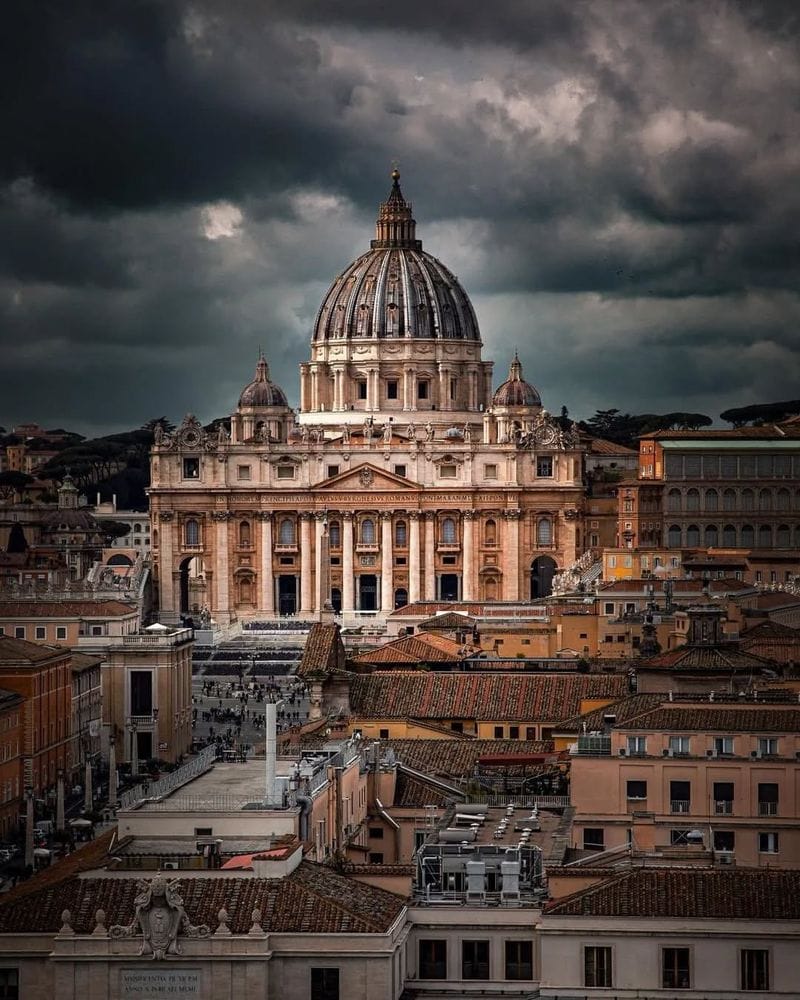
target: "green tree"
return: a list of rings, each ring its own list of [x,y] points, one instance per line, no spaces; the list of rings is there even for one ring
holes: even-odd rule
[[[98,522],[100,532],[104,537],[108,545],[111,545],[114,540],[128,535],[130,531],[130,526],[126,523],[111,519],[103,519]]]
[[[17,471],[10,470],[0,473],[0,498],[6,501],[13,500],[15,496],[24,493],[25,489],[33,483],[33,477],[27,474]]]

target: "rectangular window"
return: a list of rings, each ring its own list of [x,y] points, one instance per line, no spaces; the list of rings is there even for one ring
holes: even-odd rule
[[[734,752],[734,737],[727,736],[723,737],[714,737],[714,748],[717,753],[721,755],[732,755]]]
[[[775,854],[779,853],[779,844],[778,833],[774,832],[758,832],[758,853]]]
[[[614,614],[615,606],[613,602],[604,602],[604,614],[613,616]]]
[[[513,725],[509,727],[509,739],[515,740],[519,739],[519,726]]]
[[[366,401],[367,397],[367,380],[358,380],[356,384],[357,390],[357,396],[358,400]]]
[[[431,940],[421,939],[419,943],[419,978],[433,980],[443,980],[447,978],[447,942],[443,940]]]
[[[733,852],[735,848],[735,836],[734,831],[714,830],[713,835],[713,850],[723,852]]]
[[[646,736],[629,736],[627,739],[627,751],[629,755],[642,755],[646,754]]]
[[[670,782],[670,811],[673,813],[689,813],[691,806],[691,784],[687,781],[674,780]]]
[[[130,675],[130,711],[132,716],[149,716],[152,711],[152,689],[153,675],[151,671],[137,670],[131,670]]]
[[[493,480],[497,478],[497,464],[488,464],[484,466],[484,478]]]
[[[457,389],[457,379],[450,379],[450,400],[453,401],[456,399]]]
[[[778,815],[779,796],[779,785],[776,783],[758,783],[758,814],[761,816],[774,816]]]
[[[444,464],[440,466],[440,478],[457,478],[457,465]]]
[[[386,387],[387,399],[392,400],[398,400],[398,380],[387,380]]]
[[[537,477],[545,478],[552,477],[553,473],[553,461],[551,456],[542,456],[537,459],[536,466],[536,473]]]
[[[35,638],[41,640],[46,639],[46,626],[35,626]]]
[[[526,940],[506,940],[505,945],[505,979],[515,981],[527,981],[533,979],[533,954],[532,941]]]
[[[385,740],[389,740],[389,729],[379,729],[379,739]]]
[[[377,852],[369,852],[369,864],[383,865],[384,861],[384,857],[383,853]]]
[[[670,829],[670,842],[671,846],[683,846],[689,844],[688,836],[691,830],[687,829]]]
[[[758,739],[758,751],[763,756],[778,756],[778,739],[774,737],[765,738],[763,737]]]
[[[393,470],[395,475],[402,477],[406,477],[407,473],[407,468],[405,464],[396,464]]]
[[[291,465],[278,465],[276,471],[277,479],[295,479],[295,467]]]
[[[647,782],[640,780],[627,780],[627,800],[646,800],[647,796]]]
[[[103,636],[103,627],[99,625],[91,625],[91,636]]]
[[[743,949],[740,954],[741,980],[741,990],[766,991],[770,989],[769,960],[769,952],[765,949]]]
[[[494,726],[494,739],[503,739],[505,734],[504,733],[504,726]]]
[[[310,1000],[340,1000],[339,975],[341,971],[337,968],[311,968],[311,985]]]
[[[583,832],[583,846],[585,850],[604,850],[604,828],[585,828]]]
[[[531,741],[535,741],[537,738],[537,734],[536,727],[526,727],[526,740]]]
[[[16,626],[14,631],[15,633],[15,638],[22,639],[26,638],[26,626]]]
[[[369,835],[370,839],[383,839],[384,835],[383,827],[377,826],[379,827],[369,827]]]
[[[690,978],[690,948],[663,948],[662,953],[662,988],[669,989],[689,989],[691,985]]]
[[[239,465],[237,468],[237,476],[239,480],[251,480],[251,465]]]
[[[714,782],[713,787],[714,813],[718,815],[729,815],[733,813],[734,790],[734,782]]]
[[[0,1000],[19,1000],[19,975],[17,969],[4,968],[6,969],[0,969]]]
[[[486,980],[490,979],[489,970],[489,940],[462,940],[462,978],[466,980]]]
[[[335,476],[339,474],[339,465],[327,465],[327,476],[330,478]]]
[[[199,458],[193,457],[188,457],[183,459],[183,479],[199,479],[200,465]]]
[[[669,749],[676,755],[688,755],[690,751],[690,738],[687,736],[670,736],[669,741]]]
[[[427,400],[429,397],[429,383],[426,381],[418,381],[417,386],[417,396],[419,400]]]
[[[584,951],[584,986],[589,987],[610,988],[612,984],[612,953],[610,947],[585,946]]]

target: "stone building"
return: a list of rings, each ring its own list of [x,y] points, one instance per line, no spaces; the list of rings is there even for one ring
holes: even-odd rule
[[[349,622],[365,615],[383,619],[395,608],[419,600],[526,600],[549,594],[554,570],[572,564],[583,549],[580,524],[584,455],[577,430],[551,419],[515,355],[506,380],[492,391],[492,362],[483,360],[478,322],[468,297],[455,276],[417,241],[411,204],[403,198],[396,171],[389,197],[380,207],[376,236],[369,249],[337,277],[323,299],[312,333],[310,360],[300,366],[300,413],[294,414],[282,389],[272,382],[263,356],[231,419],[231,430],[210,435],[191,416],[172,434],[158,433],[152,456],[151,533],[163,621],[207,608],[218,623],[293,615],[316,620],[327,602]]]

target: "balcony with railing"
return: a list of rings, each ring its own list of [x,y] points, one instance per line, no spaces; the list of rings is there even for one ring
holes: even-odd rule
[[[578,737],[577,742],[574,747],[574,752],[579,755],[594,755],[611,756],[611,737],[604,735],[583,735]]]
[[[690,800],[678,799],[670,800],[670,812],[673,814],[688,814],[690,811]]]
[[[778,803],[774,801],[759,801],[758,806],[758,812],[759,816],[778,816]]]
[[[715,800],[714,805],[714,811],[716,815],[732,815],[733,811],[733,800]]]

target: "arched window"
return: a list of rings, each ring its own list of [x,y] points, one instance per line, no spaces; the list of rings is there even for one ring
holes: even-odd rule
[[[341,530],[339,521],[331,521],[328,526],[329,542],[331,548],[341,548]]]
[[[452,518],[448,517],[442,521],[441,530],[442,543],[447,544],[455,544],[457,540],[456,526],[455,522]]]
[[[375,523],[372,519],[368,518],[361,522],[361,542],[368,545],[375,544]]]
[[[777,491],[777,500],[776,509],[779,511],[790,511],[790,494],[788,490],[784,488]]]
[[[134,533],[141,533],[142,529],[141,525],[137,523],[137,524],[134,525],[133,529]]]
[[[700,544],[700,528],[696,525],[692,524],[687,527],[686,538],[686,543],[688,547],[698,547]]]
[[[253,578],[249,575],[243,575],[239,582],[239,597],[240,603],[248,604],[252,603],[253,585]]]
[[[734,511],[736,508],[736,492],[732,489],[728,488],[723,493],[723,510],[728,511]]]
[[[772,494],[770,490],[766,489],[762,489],[759,494],[759,511],[768,511],[772,509]]]
[[[185,544],[188,546],[195,546],[199,545],[199,524],[197,520],[192,518],[186,520],[184,527],[184,532]]]
[[[497,527],[496,522],[492,519],[488,519],[485,525],[485,542],[486,546],[495,546],[497,543]]]
[[[743,490],[741,494],[741,509],[744,511],[750,511],[754,510],[754,494],[752,490],[748,488]]]
[[[755,542],[755,535],[753,525],[746,524],[741,527],[741,546],[745,548],[750,548],[754,546]]]
[[[552,544],[552,521],[547,516],[539,519],[537,526],[537,542],[539,546],[544,546]]]
[[[734,526],[729,524],[724,526],[722,536],[723,546],[728,547],[736,547],[736,530]]]
[[[789,526],[783,524],[778,526],[776,534],[776,546],[779,548],[789,548],[791,544],[791,534]]]
[[[718,492],[714,489],[707,489],[705,495],[705,509],[708,511],[715,512],[718,510],[719,502]]]
[[[405,521],[401,520],[395,524],[395,546],[399,548],[405,548],[407,545],[407,526]]]
[[[715,525],[709,525],[705,527],[704,538],[704,543],[706,547],[717,547],[719,543],[718,527]]]
[[[668,530],[667,541],[668,547],[673,548],[679,548],[681,545],[681,529],[679,525],[674,524],[669,526]]]
[[[670,512],[681,512],[681,490],[674,488],[668,492],[667,499],[667,510]]]
[[[295,542],[295,524],[293,520],[289,518],[285,518],[280,522],[279,531],[279,544],[286,545],[293,545]]]
[[[408,591],[404,588],[399,588],[395,590],[394,601],[394,605],[395,609],[403,607],[408,604]]]
[[[758,544],[760,548],[772,548],[772,528],[768,525],[760,525],[758,532]]]
[[[251,527],[249,521],[241,521],[239,525],[239,545],[242,547],[249,547],[251,543]]]
[[[699,511],[700,505],[700,499],[699,490],[692,488],[687,491],[686,498],[686,510],[692,512]]]

